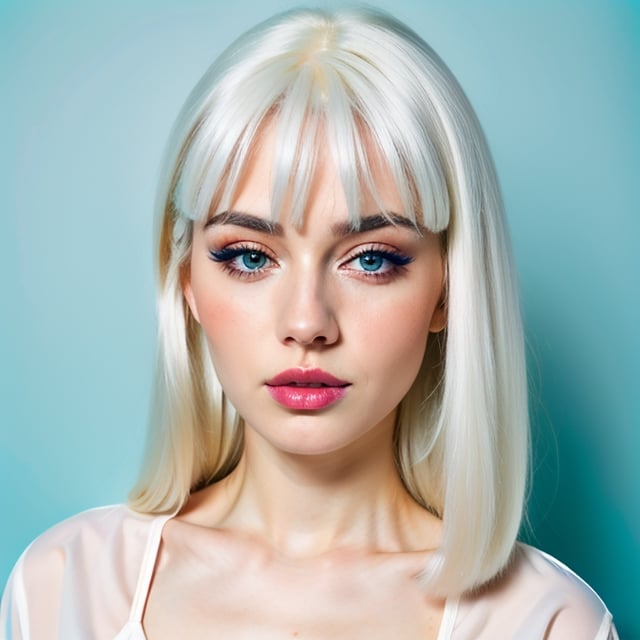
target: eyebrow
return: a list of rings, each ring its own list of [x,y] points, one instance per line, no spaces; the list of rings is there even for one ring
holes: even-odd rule
[[[342,222],[334,224],[331,229],[333,234],[339,237],[345,237],[349,235],[362,233],[391,226],[401,226],[420,233],[420,227],[410,219],[396,213],[391,212],[386,214],[379,213],[362,217],[354,223],[350,222]],[[246,213],[233,211],[225,211],[210,218],[204,225],[204,229],[217,225],[233,225],[242,227],[271,235],[281,236],[284,232],[281,224],[261,217]]]
[[[391,226],[400,226],[405,227],[420,233],[420,228],[415,222],[408,218],[393,212],[390,212],[385,214],[379,213],[371,215],[362,216],[355,224],[351,222],[338,223],[332,226],[332,232],[338,236],[346,236],[352,234],[362,233]]]
[[[283,235],[283,226],[276,222],[272,222],[264,218],[250,214],[232,211],[225,211],[210,218],[204,225],[205,229],[215,225],[233,225],[242,227],[273,235]]]

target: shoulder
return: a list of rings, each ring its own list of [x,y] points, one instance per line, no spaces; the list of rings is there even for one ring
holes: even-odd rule
[[[105,615],[117,618],[126,612],[134,590],[152,522],[157,517],[137,513],[122,505],[91,509],[58,523],[33,541],[18,560],[9,579],[3,596],[0,614],[0,632],[8,624],[30,628],[32,635],[39,637],[34,631],[34,626],[44,629],[58,629],[65,624],[64,618],[74,611],[91,610],[102,601],[110,603]]]
[[[608,633],[602,634],[601,630],[610,628],[611,616],[604,603],[595,591],[579,576],[560,561],[548,554],[528,545],[520,544],[516,548],[513,566],[514,580],[518,590],[525,599],[528,593],[536,593],[539,608],[553,615],[549,628],[553,633],[548,637],[570,637],[574,629],[583,629],[591,632],[587,637],[608,637]]]
[[[478,638],[491,637],[491,633],[498,633],[500,637],[543,637],[551,640],[565,638],[604,640],[617,638],[610,614],[602,600],[589,585],[565,565],[548,554],[525,544],[516,544],[511,562],[501,575],[478,592],[463,598],[461,602],[460,623],[474,628]]]
[[[134,512],[124,505],[117,505],[91,509],[73,516],[55,525],[36,538],[27,548],[19,562],[25,572],[35,566],[41,571],[43,566],[49,567],[52,571],[61,570],[77,562],[83,557],[91,560],[91,564],[95,569],[102,558],[108,557],[111,562],[121,553],[134,550],[145,542],[150,524],[155,517]]]

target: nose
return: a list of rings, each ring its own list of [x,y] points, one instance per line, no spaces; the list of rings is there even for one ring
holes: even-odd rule
[[[289,279],[285,283],[279,311],[278,326],[278,338],[285,343],[307,346],[326,346],[336,343],[339,338],[339,329],[338,324],[332,303],[332,297],[327,284],[321,276],[313,277],[308,274]]]

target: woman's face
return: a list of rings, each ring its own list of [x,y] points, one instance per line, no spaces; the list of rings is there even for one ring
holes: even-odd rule
[[[421,236],[403,215],[400,198],[391,178],[383,167],[374,167],[374,178],[385,209],[396,214],[397,224],[388,224],[370,197],[363,202],[363,217],[359,231],[350,227],[344,193],[329,154],[321,152],[302,226],[294,227],[283,214],[277,224],[270,223],[271,162],[274,146],[272,126],[263,132],[229,212],[217,212],[205,223],[195,223],[190,271],[183,288],[190,308],[205,332],[214,366],[225,393],[245,421],[248,427],[277,449],[297,454],[321,454],[336,451],[393,429],[396,409],[418,374],[430,331],[440,331],[445,321],[441,302],[443,267],[439,237],[426,231]]]

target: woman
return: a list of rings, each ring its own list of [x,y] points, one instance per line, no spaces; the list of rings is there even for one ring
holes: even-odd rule
[[[589,587],[556,560],[515,542],[522,516],[527,460],[527,408],[525,364],[516,290],[493,165],[480,128],[464,94],[442,62],[412,31],[388,16],[370,11],[337,13],[298,11],[278,16],[243,36],[215,62],[186,103],[170,142],[159,197],[159,360],[147,460],[128,507],[96,509],[64,522],[40,537],[18,561],[2,601],[2,627],[9,638],[393,638],[616,638],[610,614]]]

